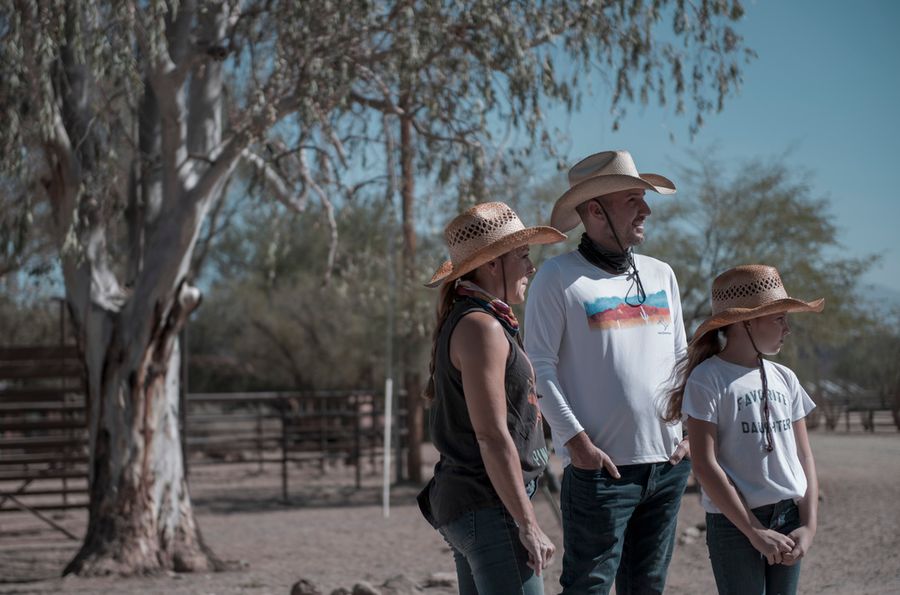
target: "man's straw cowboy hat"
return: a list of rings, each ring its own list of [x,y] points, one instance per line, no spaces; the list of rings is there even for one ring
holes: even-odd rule
[[[696,342],[706,333],[731,324],[771,314],[786,312],[820,312],[824,307],[824,298],[808,302],[789,297],[776,268],[764,265],[743,265],[728,270],[717,277],[713,282],[711,299],[712,315],[702,323],[695,333],[692,340]]]
[[[433,287],[457,279],[480,266],[514,249],[529,244],[550,244],[565,240],[566,236],[552,227],[540,226],[526,228],[512,209],[501,201],[477,204],[455,218],[445,227],[444,234],[450,253],[450,259],[441,265],[426,286]]]
[[[575,207],[588,200],[612,193],[635,188],[653,191],[662,194],[672,194],[676,192],[674,183],[661,175],[649,173],[639,173],[629,152],[622,150],[596,153],[582,160],[568,171],[568,180],[570,187],[555,203],[551,216],[551,225],[565,233],[581,223]]]

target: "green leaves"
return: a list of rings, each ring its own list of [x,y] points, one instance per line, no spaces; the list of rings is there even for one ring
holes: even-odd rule
[[[866,318],[853,291],[847,289],[858,287],[862,274],[874,264],[874,257],[853,258],[843,252],[828,199],[813,196],[803,173],[792,169],[783,156],[769,161],[750,161],[730,170],[708,155],[700,155],[688,166],[683,166],[678,174],[679,192],[676,198],[654,207],[649,225],[648,240],[640,251],[671,263],[679,281],[686,327],[689,333],[709,314],[709,292],[714,276],[735,265],[759,263],[778,267],[789,294],[807,300],[824,297],[827,306],[823,314],[791,316],[793,334],[786,344],[782,355],[801,375],[811,379],[844,340]]]

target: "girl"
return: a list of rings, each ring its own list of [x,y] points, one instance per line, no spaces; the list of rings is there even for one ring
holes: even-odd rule
[[[496,202],[477,205],[454,219],[444,231],[451,258],[438,269],[428,286],[441,286],[432,353],[431,376],[425,395],[432,400],[430,426],[433,443],[441,454],[432,479],[418,498],[422,513],[450,544],[457,567],[459,592],[463,595],[543,594],[541,573],[556,549],[538,525],[530,499],[548,459],[538,407],[532,367],[521,346],[516,317],[508,305],[523,303],[528,279],[535,271],[529,257],[528,245],[561,242],[566,236],[551,227],[524,228],[517,215],[505,204]]]
[[[760,264],[732,268],[715,279],[712,288],[712,316],[701,324],[689,346],[687,357],[678,369],[676,387],[669,393],[665,418],[671,422],[686,418],[694,471],[702,488],[702,504],[707,513],[707,544],[718,590],[723,594],[792,594],[798,589],[800,561],[810,547],[816,532],[818,485],[804,419],[815,406],[790,369],[762,358],[779,352],[789,331],[787,312],[821,312],[825,300],[806,302],[788,297],[776,268]]]

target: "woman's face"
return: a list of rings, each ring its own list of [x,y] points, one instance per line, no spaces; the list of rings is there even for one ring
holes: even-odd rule
[[[786,336],[790,331],[786,313],[777,313],[749,320],[751,334],[760,352],[766,355],[775,355],[781,350]]]
[[[506,275],[506,289],[507,303],[512,304],[519,304],[524,303],[528,279],[536,270],[529,256],[529,246],[526,245],[511,251],[502,256],[504,266]]]

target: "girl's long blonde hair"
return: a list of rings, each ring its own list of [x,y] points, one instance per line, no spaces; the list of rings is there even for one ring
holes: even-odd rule
[[[674,387],[667,392],[665,398],[665,411],[662,419],[669,423],[674,424],[681,421],[684,393],[687,381],[692,371],[699,365],[706,360],[721,352],[722,348],[719,338],[719,333],[722,329],[708,332],[697,340],[690,343],[685,356],[676,366],[672,374]]]

